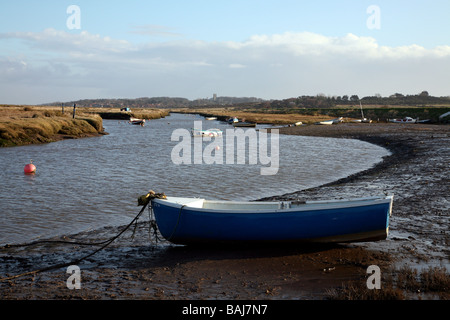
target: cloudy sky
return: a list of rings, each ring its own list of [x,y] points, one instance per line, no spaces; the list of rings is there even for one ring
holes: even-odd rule
[[[324,94],[328,96],[357,94],[361,97],[378,94],[385,96],[398,92],[405,94],[417,94],[424,90],[435,96],[450,96],[450,1],[446,0],[369,0],[324,0],[312,1],[290,0],[176,0],[154,1],[130,0],[124,1],[106,0],[17,0],[0,2],[0,104],[38,104],[56,101],[67,101],[90,98],[128,98],[166,96],[192,99],[212,97],[215,92],[218,96],[252,96],[267,99],[281,99],[306,95]]]

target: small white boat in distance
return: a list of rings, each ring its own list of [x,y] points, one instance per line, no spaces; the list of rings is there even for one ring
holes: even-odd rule
[[[233,118],[230,118],[226,121],[230,124],[231,124],[239,122],[239,119],[236,117],[231,117]]]
[[[351,120],[351,122],[358,123],[372,123],[372,120],[371,119],[363,118],[361,119],[357,119]]]
[[[441,121],[446,117],[450,116],[450,111],[448,112],[447,112],[439,116],[439,120]]]
[[[360,102],[361,118],[361,119],[350,120],[352,121],[350,122],[361,123],[372,123],[372,120],[364,117],[364,115],[361,102]]]
[[[210,121],[215,120],[217,120],[217,117],[206,117],[205,119]]]
[[[316,124],[324,125],[328,125],[337,124],[343,122],[343,117],[339,117],[339,118],[323,121],[317,122]]]
[[[395,119],[389,119],[390,122],[397,123],[416,123],[417,121],[417,119],[414,119],[410,117],[404,117],[406,118],[398,119],[399,118]]]
[[[143,126],[145,123],[145,119],[141,119],[130,117],[129,123],[133,124],[134,125],[139,125]]]
[[[222,136],[223,133],[222,130],[214,128],[205,130],[202,130],[193,128],[191,131],[192,136],[195,137],[217,137]]]
[[[333,120],[330,120],[326,121],[321,121],[316,123],[316,124],[325,125],[332,125],[334,123]]]

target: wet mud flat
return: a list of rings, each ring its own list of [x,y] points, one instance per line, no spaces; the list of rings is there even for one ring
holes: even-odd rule
[[[273,197],[273,199],[300,199],[343,198],[365,196],[375,194],[394,194],[393,214],[390,221],[390,235],[387,240],[361,246],[389,252],[398,263],[404,263],[416,267],[432,265],[441,265],[450,270],[449,258],[450,230],[450,177],[448,173],[450,168],[450,127],[445,125],[405,124],[381,124],[345,124],[331,127],[324,135],[319,128],[311,126],[307,128],[293,128],[283,133],[290,134],[315,135],[360,139],[387,148],[393,154],[375,167],[360,173],[320,187],[285,195]]]
[[[164,241],[156,243],[153,236],[151,246],[148,222],[140,222],[136,229],[125,232],[122,237],[95,255],[76,264],[80,269],[81,290],[71,290],[66,286],[71,273],[67,273],[68,266],[0,282],[0,299],[38,300],[59,299],[77,299],[100,300],[110,299],[193,300],[213,299],[211,300],[321,299],[325,291],[353,279],[362,279],[366,266],[373,264],[388,265],[392,258],[382,252],[371,252],[362,248],[340,245],[317,245],[281,247],[260,246],[228,247],[188,247],[171,245]],[[0,256],[2,276],[10,276],[75,260],[94,251],[97,247],[55,244],[9,249]],[[116,228],[108,227],[101,230],[60,238],[65,241],[102,241],[108,239],[120,230]]]
[[[347,283],[365,284],[369,265],[378,265],[384,275],[391,267],[404,265],[420,268],[431,266],[443,266],[449,269],[449,191],[448,165],[450,161],[450,127],[432,125],[371,124],[342,124],[335,126],[309,126],[286,128],[280,131],[285,134],[311,135],[360,139],[389,148],[392,154],[374,168],[325,186],[282,195],[275,195],[264,200],[297,200],[356,197],[383,193],[394,194],[394,204],[388,240],[373,243],[274,247],[270,246],[212,247],[206,248],[175,246],[161,240],[157,243],[150,231],[148,217],[143,217],[114,242],[94,255],[79,262],[81,289],[68,289],[67,281],[70,276],[66,266],[0,282],[0,299],[32,299],[39,300],[58,299],[71,300],[76,299],[99,300],[117,299],[150,300],[183,300],[200,299],[223,300],[258,299],[289,300],[304,299],[321,300],[327,298],[330,291]],[[0,249],[0,278],[73,261],[96,250],[99,246],[73,245],[54,243],[8,248]],[[55,240],[89,242],[102,242],[116,235],[123,227],[106,227],[102,229],[68,236]]]

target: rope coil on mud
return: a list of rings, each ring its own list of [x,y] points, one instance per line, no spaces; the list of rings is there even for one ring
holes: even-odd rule
[[[65,263],[58,264],[39,269],[8,277],[0,278],[0,282],[12,280],[21,277],[35,274],[55,269],[61,268],[80,263],[82,261],[94,255],[105,248],[118,238],[136,222],[142,214],[152,199],[158,198],[161,199],[166,199],[165,193],[156,193],[150,189],[149,194],[138,197],[138,206],[144,206],[140,211],[133,219],[123,230],[113,237],[107,240],[101,242],[93,243],[74,242],[68,241],[59,241],[61,240],[51,241],[52,240],[37,241],[29,244],[21,245],[7,245],[1,248],[21,247],[34,245],[44,243],[60,243],[65,244],[88,245],[103,245],[103,246],[92,252],[78,259]]]

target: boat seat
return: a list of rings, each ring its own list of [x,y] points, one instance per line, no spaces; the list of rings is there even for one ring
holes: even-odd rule
[[[291,202],[287,201],[281,201],[283,202],[279,202],[278,205],[278,209],[290,209],[291,207]]]
[[[196,199],[196,200],[189,202],[184,203],[185,206],[196,208],[203,208],[204,199]]]
[[[229,210],[227,209],[236,210],[276,210],[282,208],[281,203],[275,202],[234,202],[212,201],[204,201],[203,206],[204,209]]]

